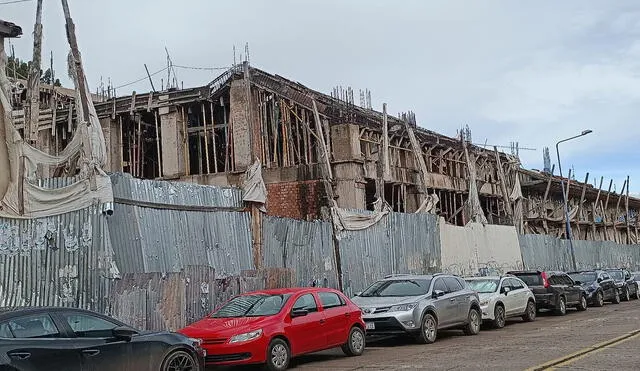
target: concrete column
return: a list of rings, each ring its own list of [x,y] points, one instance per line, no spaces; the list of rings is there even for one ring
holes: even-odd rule
[[[364,177],[362,175],[363,169],[362,164],[357,162],[344,162],[342,163],[334,164],[335,189],[338,197],[337,202],[339,207],[343,208],[358,209],[366,209]]]
[[[180,110],[174,106],[170,107],[159,107],[162,151],[162,162],[163,176],[166,178],[175,178],[186,175],[185,160],[185,139],[183,127],[183,119]]]
[[[362,160],[360,140],[359,127],[353,124],[340,124],[331,126],[331,141],[334,161],[343,161]]]
[[[230,120],[232,127],[233,149],[235,163],[234,163],[236,171],[244,171],[252,162],[252,127],[249,115],[249,98],[247,92],[247,86],[248,82],[245,80],[236,80],[231,83],[230,96]]]
[[[105,144],[107,155],[106,164],[104,170],[107,172],[123,172],[122,161],[122,141],[121,132],[118,120],[113,120],[109,117],[100,119],[100,122],[105,140]]]

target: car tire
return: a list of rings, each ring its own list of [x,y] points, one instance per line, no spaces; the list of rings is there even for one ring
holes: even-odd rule
[[[464,333],[467,335],[477,335],[480,331],[482,320],[481,315],[479,310],[475,308],[471,308],[468,315],[468,322],[463,329]]]
[[[504,306],[500,304],[496,304],[498,305],[495,305],[494,314],[494,319],[492,323],[494,328],[499,329],[503,328],[505,326],[506,320],[506,314]]]
[[[190,353],[184,350],[176,350],[176,351],[169,353],[162,362],[161,371],[168,371],[177,369],[192,370],[200,370],[197,359]]]
[[[621,299],[624,301],[630,301],[630,294],[628,286],[625,286],[623,291],[623,295]]]
[[[526,307],[525,313],[522,317],[522,319],[526,322],[531,322],[535,320],[537,315],[537,310],[536,305],[533,301],[529,300]]]
[[[559,301],[556,309],[555,310],[555,314],[561,316],[562,316],[566,315],[567,308],[566,307],[566,300],[562,295],[559,299]]]
[[[422,322],[420,329],[420,333],[416,337],[417,342],[421,344],[430,344],[435,342],[437,337],[437,321],[434,315],[430,313],[426,313],[423,317]]]
[[[266,369],[270,371],[280,371],[285,370],[288,368],[291,357],[290,349],[287,343],[283,339],[277,338],[271,341],[268,348],[266,360]]]
[[[594,302],[594,305],[597,307],[602,307],[604,304],[604,296],[602,292],[600,291],[599,290],[596,294],[596,298]]]
[[[580,301],[576,308],[579,311],[586,311],[588,306],[586,297],[585,295],[581,295]]]
[[[636,288],[635,293],[633,297],[634,297],[635,300],[640,299],[640,289],[636,284]]]
[[[616,289],[614,297],[612,301],[613,304],[619,304],[621,301],[620,294],[618,290]]]
[[[363,354],[366,345],[365,334],[361,328],[355,326],[351,328],[348,339],[346,343],[341,346],[342,350],[346,355],[351,357],[355,356],[359,356]]]

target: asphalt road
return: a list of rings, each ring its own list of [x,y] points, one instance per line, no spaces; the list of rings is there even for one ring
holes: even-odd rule
[[[436,343],[429,345],[417,345],[406,339],[385,339],[369,343],[363,356],[352,358],[345,357],[339,349],[303,356],[293,360],[291,368],[295,370],[330,370],[334,371],[353,370],[556,370],[640,370],[640,300],[617,304],[607,304],[601,308],[590,307],[586,312],[569,311],[563,318],[542,312],[533,323],[525,323],[518,319],[508,321],[507,326],[501,330],[483,329],[478,336],[464,336],[461,331],[441,332]],[[241,368],[241,370],[251,370],[255,368]]]

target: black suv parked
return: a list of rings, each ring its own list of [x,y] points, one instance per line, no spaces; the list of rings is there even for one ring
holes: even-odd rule
[[[559,315],[565,315],[568,307],[574,307],[580,311],[587,310],[587,294],[580,284],[578,284],[565,272],[520,271],[512,271],[507,273],[516,276],[526,283],[535,295],[536,303],[538,309],[550,309]]]
[[[587,300],[590,306],[591,305],[599,307],[603,306],[605,301],[609,301],[615,304],[620,303],[620,296],[614,281],[607,272],[596,270],[592,271],[570,272],[569,274],[576,284],[580,283],[587,293]]]
[[[628,301],[632,298],[636,299],[640,298],[640,294],[637,283],[634,278],[631,276],[630,272],[624,269],[607,269],[605,270],[613,279],[618,289],[620,296],[623,301]]]

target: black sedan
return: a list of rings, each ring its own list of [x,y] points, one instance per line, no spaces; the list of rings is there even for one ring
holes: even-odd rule
[[[628,301],[633,298],[635,299],[640,298],[640,290],[638,285],[634,278],[631,276],[630,272],[624,269],[607,269],[606,271],[614,280],[618,289],[620,296],[623,301]]]
[[[586,292],[589,304],[598,307],[603,306],[605,301],[609,301],[616,304],[620,302],[620,296],[618,290],[614,281],[607,272],[597,270],[593,271],[570,272],[569,274],[574,281],[579,282]]]
[[[93,370],[118,371],[122,370],[199,371],[204,369],[204,352],[200,346],[200,341],[176,333],[164,332],[146,333],[138,331],[112,318],[90,311],[68,308],[0,308],[0,370],[9,371],[61,370],[68,371]]]

